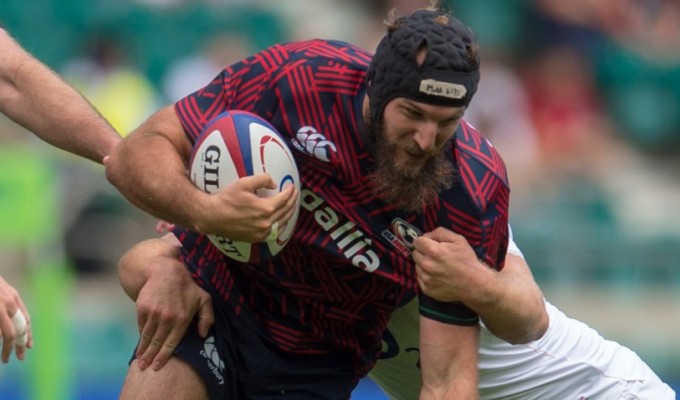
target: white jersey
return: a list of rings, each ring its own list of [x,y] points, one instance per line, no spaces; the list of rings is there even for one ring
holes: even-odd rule
[[[675,400],[675,392],[667,385],[631,350],[615,342],[606,340],[586,324],[568,317],[547,301],[546,307],[549,318],[549,327],[541,339],[523,345],[512,345],[495,337],[483,325],[481,330],[479,354],[479,393],[482,400],[540,399],[577,400]],[[419,345],[418,330],[419,312],[416,299],[392,314],[385,339],[385,356],[390,358],[380,359],[369,375],[393,400],[418,400],[421,382],[418,349]],[[512,240],[507,252],[521,255]]]

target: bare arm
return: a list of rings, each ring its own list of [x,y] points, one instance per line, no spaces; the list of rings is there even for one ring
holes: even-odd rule
[[[420,395],[420,400],[473,400],[478,398],[477,386],[478,378],[478,360],[479,326],[462,326],[446,324],[420,316],[420,353],[422,380]]]
[[[426,294],[440,301],[460,301],[477,313],[490,331],[496,336],[513,344],[524,343],[540,338],[548,327],[548,317],[545,309],[542,292],[535,282],[527,265],[521,257],[508,254],[504,268],[500,272],[490,268],[480,261],[464,237],[444,228],[439,228],[416,241],[428,244],[428,261],[417,264],[419,283]]]
[[[133,301],[137,300],[140,291],[152,275],[162,268],[166,268],[166,271],[171,271],[176,268],[175,272],[179,275],[184,275],[188,276],[186,269],[179,259],[179,254],[180,244],[173,234],[169,233],[160,238],[148,239],[136,244],[125,253],[118,262],[118,275],[120,283],[124,291]]]
[[[293,184],[275,196],[267,198],[258,197],[257,192],[260,188],[274,189],[276,185],[267,173],[243,178],[214,194],[204,193],[191,182],[186,171],[192,148],[180,122],[172,107],[168,106],[160,110],[134,131],[118,146],[106,163],[107,178],[132,203],[160,219],[206,234],[217,234],[236,240],[255,242],[265,240],[270,233],[272,224],[278,222],[283,225],[293,214],[296,198]]]
[[[534,280],[529,268],[524,259],[508,253],[505,266],[500,272],[487,267],[481,264],[489,274],[486,281],[480,275],[478,283],[478,289],[462,300],[478,314],[491,333],[500,338],[512,344],[526,343],[538,339],[543,336],[548,326],[548,317],[542,292]]]
[[[136,245],[123,255],[119,263],[118,268],[120,282],[126,294],[136,301],[138,328],[141,336],[137,351],[138,364],[142,370],[150,365],[156,370],[160,369],[170,357],[192,322],[196,319],[198,333],[203,337],[207,336],[208,330],[214,322],[211,296],[196,284],[185,267],[179,259],[179,242],[171,233],[160,239],[149,239]]]
[[[24,50],[5,30],[0,28],[0,111],[17,123],[23,126],[51,145],[100,163],[120,141],[121,137],[84,97],[62,79],[48,67]]]
[[[191,147],[179,120],[171,106],[167,106],[154,114],[124,140],[106,161],[106,174],[109,181],[133,204],[159,218],[190,228],[197,228],[192,222],[192,216],[200,212],[209,201],[209,195],[197,189],[187,177],[186,168],[190,155]]]

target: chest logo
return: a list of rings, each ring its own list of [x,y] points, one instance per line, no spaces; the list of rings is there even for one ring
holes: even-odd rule
[[[414,244],[413,243],[416,238],[422,235],[422,232],[417,228],[400,218],[395,218],[391,223],[389,229],[387,229],[382,232],[382,236],[386,239],[399,251],[406,256],[410,256],[414,248]]]

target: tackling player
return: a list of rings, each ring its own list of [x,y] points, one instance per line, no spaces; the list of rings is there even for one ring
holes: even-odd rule
[[[511,400],[578,399],[599,400],[622,399],[675,400],[675,394],[636,353],[614,341],[607,340],[583,322],[570,318],[554,306],[546,301],[545,305],[549,316],[549,325],[545,334],[539,339],[523,344],[511,344],[495,336],[482,324],[479,349],[479,398],[485,400]],[[392,314],[384,339],[384,352],[369,376],[394,400],[418,400],[421,377],[419,370],[418,332],[416,328],[418,319],[417,301],[413,301]],[[506,263],[519,265],[528,269],[522,253],[513,240],[511,233]],[[441,282],[445,286],[451,283]]]

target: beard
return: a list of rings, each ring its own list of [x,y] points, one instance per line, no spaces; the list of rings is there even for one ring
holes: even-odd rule
[[[453,186],[456,171],[455,167],[445,156],[442,149],[430,154],[423,154],[424,163],[417,165],[406,165],[395,162],[395,155],[400,149],[400,145],[388,142],[381,127],[375,128],[367,125],[367,136],[373,139],[373,154],[376,164],[376,168],[369,177],[373,185],[376,195],[386,202],[408,212],[422,213],[424,207],[437,203],[440,192]],[[406,149],[412,154],[423,153],[419,148],[415,147]]]

